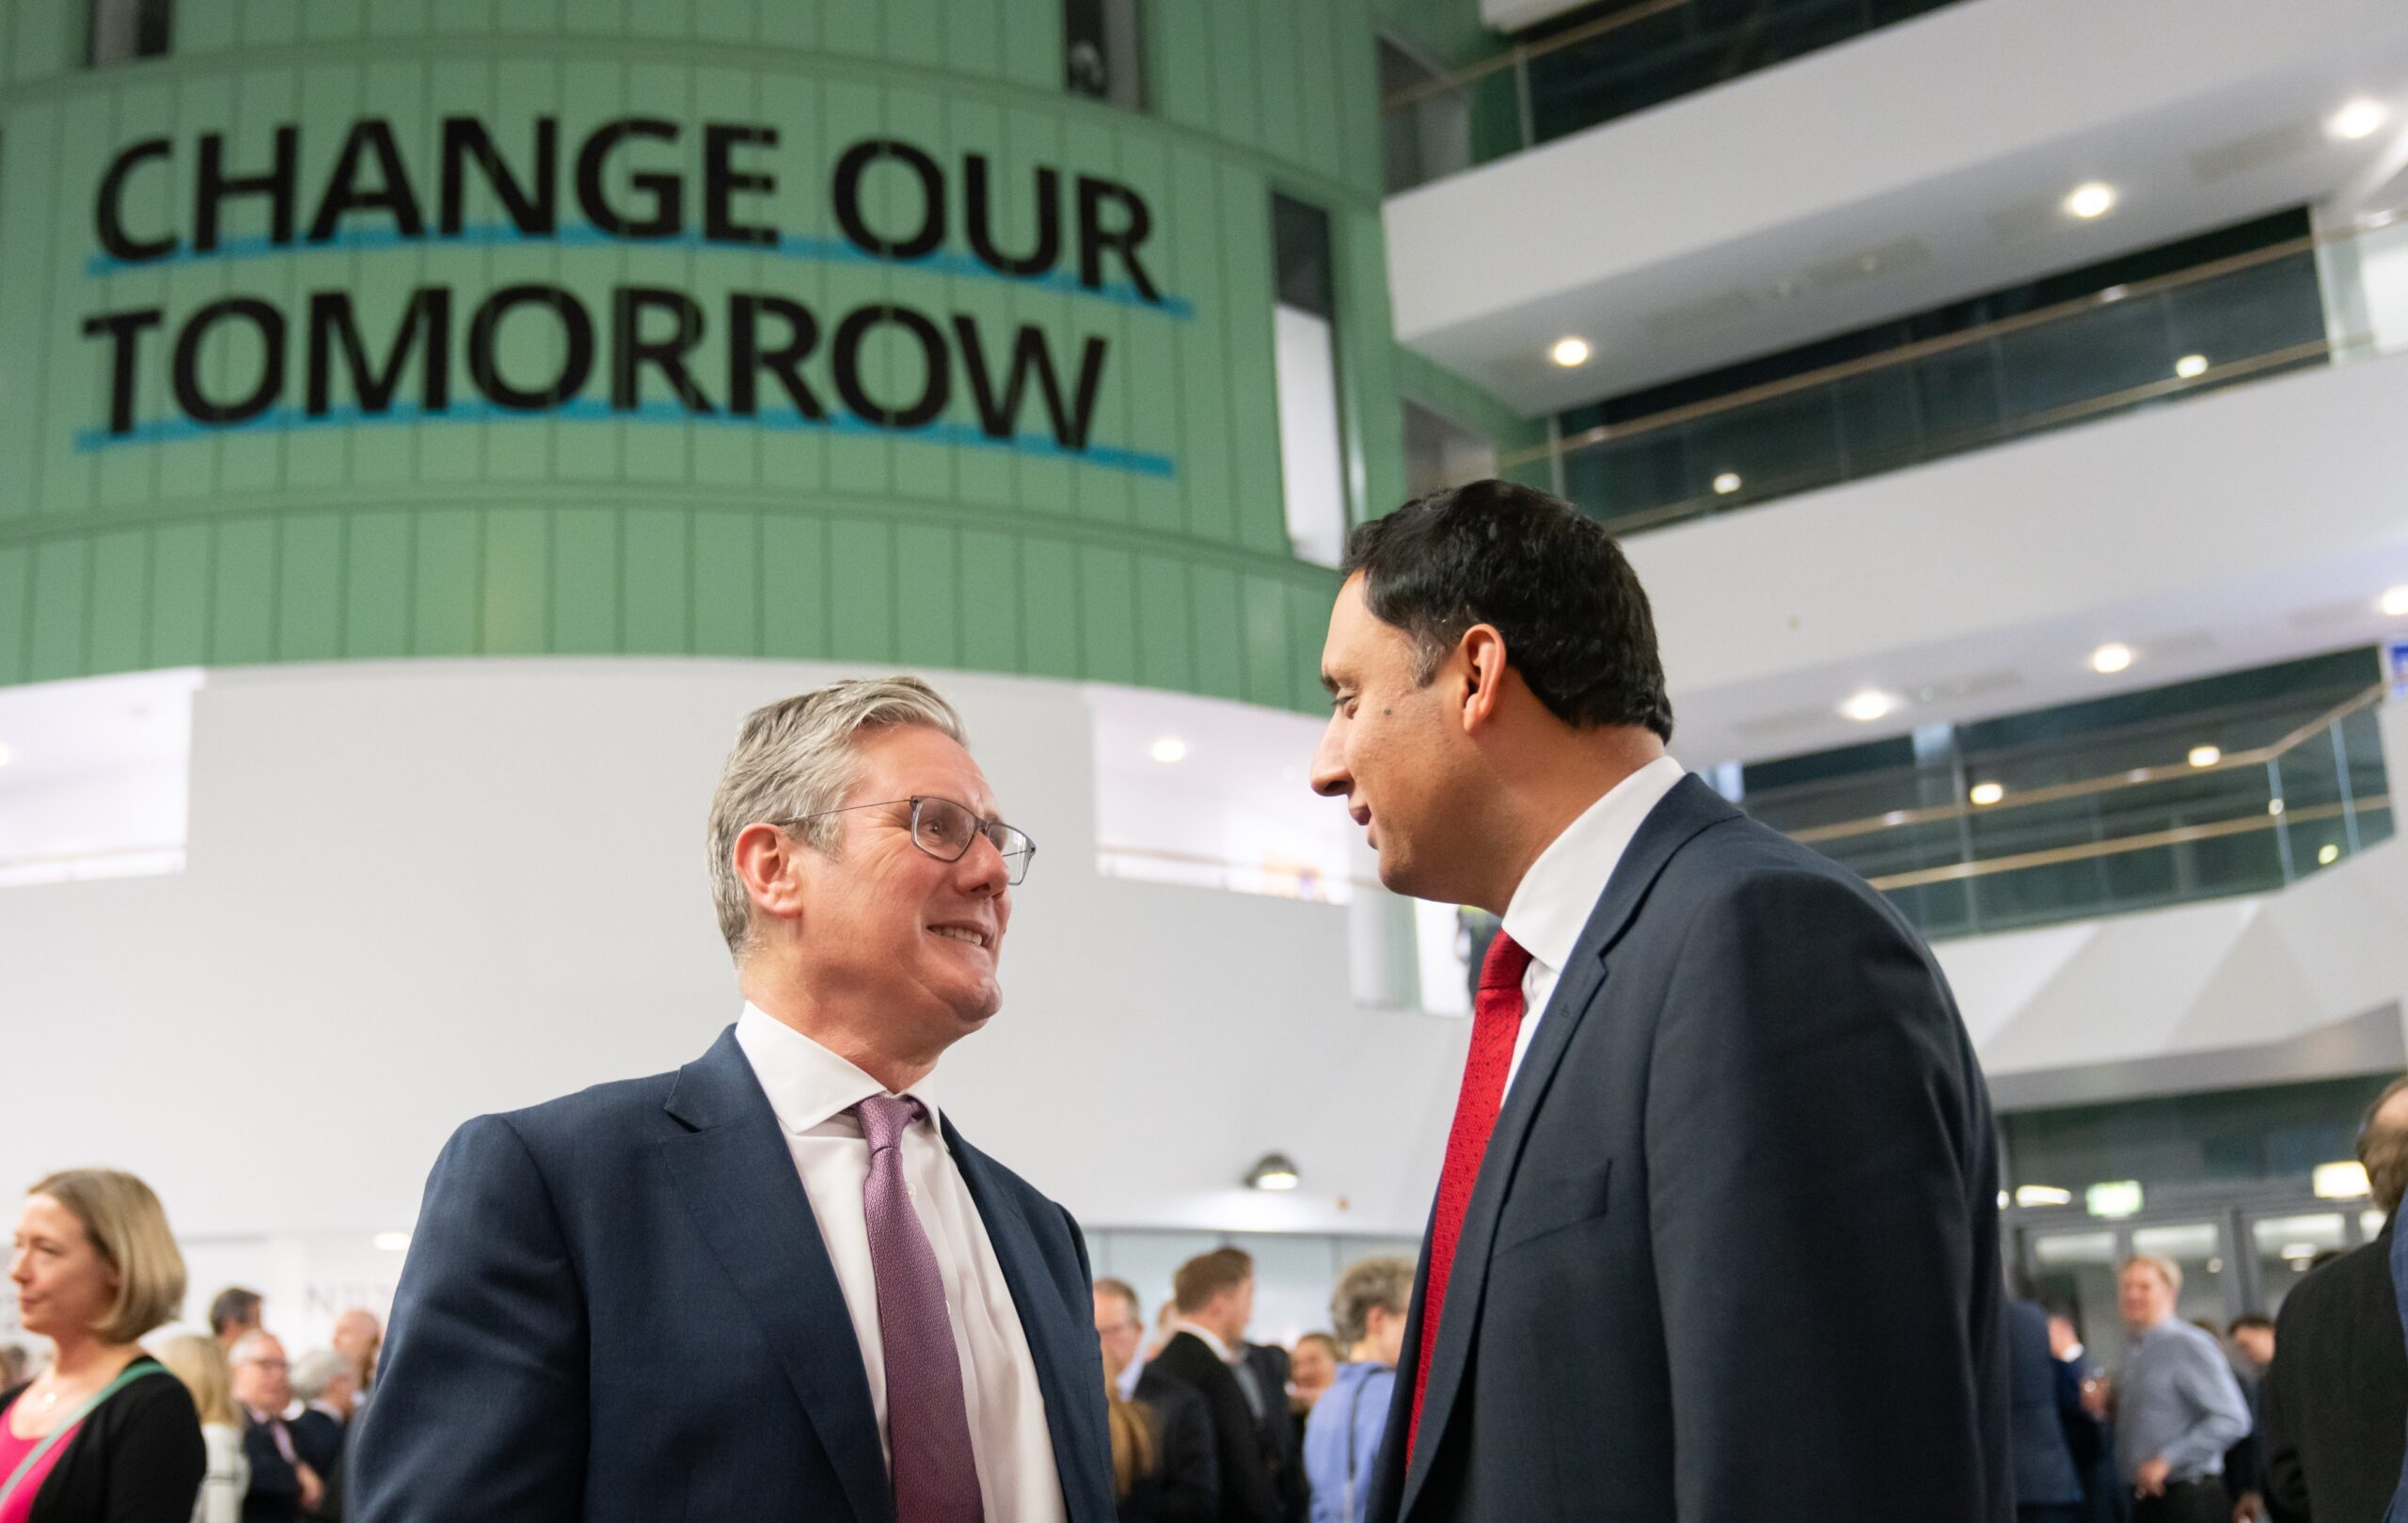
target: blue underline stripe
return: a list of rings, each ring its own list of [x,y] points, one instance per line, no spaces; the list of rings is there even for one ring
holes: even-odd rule
[[[375,252],[429,246],[499,246],[555,245],[580,247],[671,248],[738,254],[766,253],[801,262],[871,265],[1005,282],[1161,312],[1185,321],[1194,317],[1193,303],[1173,294],[1149,301],[1129,282],[1109,282],[1091,288],[1068,272],[1057,271],[1035,278],[1003,274],[966,253],[941,252],[905,261],[873,255],[844,240],[782,235],[773,246],[721,243],[689,234],[673,238],[624,238],[588,225],[565,226],[549,235],[526,234],[510,223],[465,226],[457,235],[436,232],[408,237],[396,229],[342,230],[325,242],[276,243],[263,234],[223,238],[206,253],[182,246],[155,259],[129,262],[100,252],[87,258],[86,274],[95,278],[189,262],[247,260],[274,255],[322,252]]]
[[[315,415],[287,407],[272,409],[241,424],[213,425],[176,417],[141,421],[121,435],[98,427],[79,431],[74,441],[78,452],[91,452],[119,446],[176,442],[214,435],[289,432],[388,423],[434,424],[565,421],[705,425],[793,431],[822,431],[844,436],[1000,450],[1031,456],[1055,458],[1163,479],[1176,478],[1175,463],[1165,455],[1109,446],[1072,449],[1049,436],[1020,435],[999,439],[967,424],[947,422],[909,429],[887,428],[844,415],[816,420],[791,411],[748,417],[724,413],[694,414],[674,403],[648,403],[626,411],[597,400],[579,399],[542,412],[517,412],[483,402],[464,402],[435,412],[404,404],[372,415],[352,405]]]

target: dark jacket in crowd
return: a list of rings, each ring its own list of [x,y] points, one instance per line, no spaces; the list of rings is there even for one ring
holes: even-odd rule
[[[350,1425],[335,1416],[313,1407],[306,1409],[288,1423],[299,1457],[318,1474],[325,1488],[316,1512],[305,1515],[328,1523],[338,1523],[341,1515],[340,1484]]]
[[[2408,1351],[2390,1268],[2394,1226],[2387,1223],[2381,1237],[2306,1276],[2286,1297],[2277,1318],[2276,1355],[2261,1385],[2261,1420],[2266,1464],[2266,1502],[2276,1523],[2380,1523],[2400,1480],[2404,1452],[2408,1452]]]
[[[1284,1515],[1261,1439],[1259,1427],[1233,1372],[1198,1338],[1181,1330],[1146,1366],[1138,1387],[1142,1397],[1147,1380],[1157,1378],[1187,1388],[1200,1398],[1212,1426],[1213,1448],[1220,1483],[1219,1523],[1278,1523]]]
[[[1258,1420],[1266,1459],[1285,1523],[1307,1523],[1308,1504],[1301,1448],[1301,1428],[1291,1407],[1287,1392],[1292,1372],[1290,1354],[1280,1347],[1247,1343],[1241,1356],[1252,1374],[1262,1404]]]
[[[301,1480],[293,1464],[284,1459],[270,1424],[247,1420],[244,1431],[244,1451],[252,1475],[243,1504],[243,1523],[301,1523]],[[288,1436],[293,1437],[296,1455],[300,1454],[300,1444],[290,1423],[286,1424]]]
[[[1141,1478],[1118,1506],[1119,1523],[1217,1523],[1220,1504],[1220,1484],[1212,1420],[1202,1397],[1195,1390],[1160,1375],[1149,1366],[1142,1372],[1134,1392],[1135,1403],[1152,1416],[1160,1456],[1154,1472]]]
[[[87,1416],[35,1496],[28,1523],[189,1523],[207,1463],[197,1410],[184,1385],[154,1361],[145,1358],[129,1367],[145,1371]],[[0,1394],[1,1421],[24,1386]]]
[[[2051,1352],[2046,1313],[2036,1304],[2017,1300],[2005,1304],[2010,1390],[2010,1437],[2014,1465],[2015,1499],[2018,1508],[2079,1505],[2084,1497],[2067,1438],[2062,1401],[2062,1378],[2070,1375]]]

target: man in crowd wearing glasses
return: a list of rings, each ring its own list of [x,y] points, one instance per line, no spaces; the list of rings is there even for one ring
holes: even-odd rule
[[[840,683],[751,714],[723,769],[708,825],[712,893],[745,1001],[738,1020],[703,1057],[673,1073],[613,1085],[462,1127],[434,1167],[355,1462],[355,1516],[367,1523],[487,1517],[536,1520],[832,1516],[1107,1523],[1114,1514],[1085,1246],[1069,1214],[968,1145],[940,1110],[930,1080],[943,1054],[1000,1008],[997,958],[1033,845],[1004,822],[951,706],[923,682],[903,678]]]

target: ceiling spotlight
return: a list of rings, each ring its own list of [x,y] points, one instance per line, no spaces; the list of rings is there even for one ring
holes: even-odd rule
[[[2369,1173],[2362,1163],[2353,1160],[2316,1166],[2312,1171],[2312,1189],[2317,1198],[2327,1199],[2353,1199],[2371,1195]]]
[[[1969,796],[1971,802],[1977,806],[1994,805],[2002,801],[2004,795],[2003,785],[1995,782],[1977,783],[1970,789]]]
[[[1299,1186],[1300,1177],[1295,1165],[1283,1153],[1275,1151],[1264,1155],[1245,1176],[1244,1182],[1249,1188],[1267,1191],[1291,1191]]]
[[[2210,744],[2194,747],[2188,754],[2187,759],[2190,766],[2195,769],[2205,769],[2216,766],[2222,759],[2223,754],[2219,747]]]
[[[2083,220],[2094,219],[2104,214],[2114,207],[2117,198],[2115,191],[2104,182],[2091,182],[2078,187],[2065,199],[2065,210],[2071,215]]]
[[[2327,127],[2334,137],[2345,140],[2359,140],[2370,135],[2382,126],[2388,117],[2388,109],[2378,101],[2362,98],[2349,103],[2328,120]]]
[[[1576,368],[1586,363],[1592,356],[1592,347],[1588,341],[1576,336],[1566,336],[1556,342],[1549,351],[1552,361],[1561,368]]]
[[[2109,643],[2098,647],[2089,659],[2094,671],[2101,674],[2111,674],[2122,672],[2132,664],[2134,653],[2131,647],[2120,643]]]
[[[2287,807],[2285,801],[2279,797],[2269,801],[2267,807],[2267,812],[2270,817],[2279,817],[2284,815]]]
[[[2321,865],[2331,865],[2337,861],[2339,854],[2338,844],[2327,843],[2320,849],[2317,860]]]
[[[1867,690],[1852,695],[1840,706],[1839,712],[1845,717],[1860,722],[1871,722],[1886,717],[1897,707],[1898,702],[1893,695],[1874,690]]]
[[[1712,480],[1712,489],[1719,495],[1730,495],[1738,491],[1742,484],[1742,478],[1735,472],[1725,471],[1719,474]]]
[[[2015,1204],[2028,1208],[2069,1205],[2073,1198],[2071,1191],[2062,1188],[2044,1185],[2021,1185],[2015,1190]]]
[[[2389,588],[2382,594],[2378,601],[2378,611],[2387,617],[2408,616],[2408,583]]]
[[[1183,760],[1189,753],[1188,744],[1177,737],[1164,737],[1154,741],[1149,748],[1149,754],[1152,759],[1162,764],[1175,764]]]
[[[2210,365],[2206,356],[2194,353],[2186,355],[2178,359],[2174,367],[2174,373],[2179,379],[2194,379],[2206,373]]]

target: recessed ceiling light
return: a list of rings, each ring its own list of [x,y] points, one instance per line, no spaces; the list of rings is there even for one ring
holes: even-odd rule
[[[1873,690],[1866,690],[1852,695],[1840,706],[1839,713],[1854,722],[1870,722],[1884,718],[1897,707],[1898,702],[1892,694]]]
[[[2112,210],[2117,200],[2116,192],[2110,186],[2100,182],[2091,182],[2077,187],[2065,200],[2065,209],[2070,215],[2083,219],[2094,219]]]
[[[1738,491],[1742,484],[1742,478],[1735,472],[1725,471],[1719,474],[1713,479],[1712,485],[1714,491],[1719,495],[1730,495]]]
[[[2133,663],[2134,653],[2131,647],[2120,643],[2108,643],[2097,648],[2089,659],[2094,671],[2101,674],[2111,674],[2124,671]]]
[[[2371,1183],[2368,1172],[2363,1163],[2353,1160],[2314,1166],[2311,1176],[2313,1192],[2320,1199],[2351,1199],[2371,1195]]]
[[[2284,799],[2276,798],[2269,801],[2267,807],[2268,816],[2280,817],[2285,812],[2287,806]]]
[[[1552,347],[1549,353],[1554,363],[1562,368],[1576,368],[1586,363],[1592,356],[1592,347],[1588,341],[1576,336],[1567,336],[1559,340]]]
[[[2015,1189],[2015,1203],[2025,1208],[2069,1205],[2073,1198],[2070,1190],[2046,1185],[2021,1185]]]
[[[2210,362],[2204,355],[2194,353],[2183,356],[2175,363],[2174,372],[2178,378],[2191,379],[2205,373],[2210,367]]]
[[[2328,843],[2321,848],[2318,854],[2318,863],[2322,865],[2330,865],[2337,861],[2339,850],[2337,844]]]
[[[2333,136],[2346,140],[2363,139],[2377,131],[2388,118],[2388,109],[2381,103],[2370,99],[2361,98],[2348,103],[2327,122],[2328,129]]]
[[[1177,737],[1164,737],[1154,741],[1149,748],[1149,754],[1155,761],[1164,764],[1175,764],[1181,761],[1187,756],[1189,749],[1186,742]]]
[[[2005,794],[2002,784],[1994,782],[1976,783],[1969,791],[1970,801],[1977,806],[1988,806],[2000,802]]]
[[[2188,754],[2188,764],[2195,769],[2212,768],[2220,762],[2223,754],[2219,747],[2211,744],[2194,747]]]
[[[2391,587],[2383,593],[2378,601],[2379,611],[2387,617],[2408,616],[2408,584]]]

